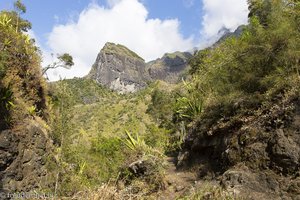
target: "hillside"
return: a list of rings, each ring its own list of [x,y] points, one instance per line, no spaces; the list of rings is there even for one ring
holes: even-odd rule
[[[1,11],[0,14],[0,199],[6,199],[8,193],[19,192],[23,191],[28,192],[41,187],[47,187],[54,182],[48,181],[54,175],[47,169],[46,162],[47,159],[54,159],[53,152],[53,146],[49,136],[50,130],[48,123],[49,121],[49,112],[47,92],[47,84],[45,80],[42,76],[40,62],[41,58],[33,40],[30,40],[26,32],[30,29],[31,25],[28,21],[22,19],[14,12]]]
[[[69,80],[65,80],[52,84],[53,98],[58,100],[57,104],[62,110],[58,113],[57,120],[54,127],[54,140],[62,149],[61,159],[65,166],[76,166],[67,170],[61,168],[64,177],[62,182],[58,189],[61,194],[74,194],[81,190],[89,188],[93,188],[100,184],[109,180],[115,180],[118,176],[119,170],[125,167],[131,163],[143,157],[140,153],[141,149],[131,149],[126,146],[126,132],[131,133],[133,138],[137,135],[142,141],[146,142],[147,148],[155,148],[161,151],[165,148],[168,133],[165,129],[159,128],[152,118],[147,112],[148,106],[151,101],[151,87],[138,93],[129,95],[122,95],[118,94],[98,85],[95,81],[88,79],[73,79]],[[67,121],[68,126],[61,124],[60,120]],[[63,103],[64,107],[60,107]],[[63,93],[58,92],[63,90]]]
[[[188,52],[176,52],[172,53],[167,53],[161,58],[148,62],[146,67],[149,74],[151,78],[151,80],[161,80],[166,82],[175,84],[176,83],[180,82],[182,77],[184,77],[188,72],[189,68],[188,64],[188,60],[192,57],[192,54]]]
[[[256,200],[281,199],[300,199],[300,56],[299,52],[300,46],[300,4],[295,0],[249,1],[249,24],[238,29],[235,33],[226,35],[211,47],[197,51],[193,54],[180,52],[166,53],[163,57],[147,63],[138,55],[123,45],[108,43],[102,48],[88,76],[83,78],[66,79],[55,82],[48,82],[43,78],[40,64],[41,60],[38,49],[25,33],[31,26],[15,12],[0,11],[0,98],[0,194],[6,199],[11,199],[10,193],[25,192],[32,194],[49,194],[56,199],[202,199],[252,199]]]
[[[138,55],[123,45],[107,42],[99,53],[95,62],[86,78],[96,80],[99,84],[122,94],[135,92],[147,86],[151,82],[159,80],[174,84],[179,82],[181,77],[188,71],[188,60],[192,55],[187,52],[182,52],[166,53],[163,57],[147,63]]]
[[[95,62],[88,76],[87,77],[97,81],[100,84],[106,87],[122,93],[134,92],[146,86],[146,83],[149,79],[146,72],[144,60],[135,53],[130,50],[122,45],[117,45],[113,43],[106,43],[99,53]]]

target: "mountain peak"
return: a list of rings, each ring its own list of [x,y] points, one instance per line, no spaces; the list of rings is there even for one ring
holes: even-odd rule
[[[134,92],[146,86],[146,83],[148,79],[144,60],[134,52],[122,45],[109,42],[107,42],[101,50],[88,76],[86,77],[96,80],[100,84],[120,93],[125,93]]]
[[[120,44],[116,44],[111,42],[107,42],[104,46],[101,51],[107,54],[115,54],[122,55],[128,57],[139,59],[144,61],[145,60],[136,53],[129,49],[125,46]]]
[[[162,80],[171,83],[176,83],[181,75],[188,67],[187,61],[192,55],[187,52],[182,52],[166,53],[163,57],[147,63],[138,55],[123,45],[107,42],[101,50],[87,78],[95,79],[100,84],[120,93],[125,93],[134,92],[146,86],[149,81]]]

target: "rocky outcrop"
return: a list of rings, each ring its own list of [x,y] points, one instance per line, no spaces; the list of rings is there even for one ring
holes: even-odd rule
[[[217,46],[223,42],[228,38],[233,37],[237,37],[241,36],[243,32],[246,27],[246,25],[242,25],[238,26],[236,30],[232,32],[228,29],[224,28],[219,31],[222,35],[219,40],[215,43],[214,43],[212,47],[213,47]]]
[[[88,76],[88,78],[94,79],[100,84],[116,91],[123,93],[134,92],[146,86],[146,83],[149,78],[146,72],[146,65],[143,59],[135,53],[124,46],[118,44],[110,43],[106,43],[98,55],[96,60]]]
[[[188,61],[192,56],[192,54],[188,52],[177,52],[173,53],[166,53],[163,57],[147,63],[147,70],[152,80],[162,80],[169,83],[177,83],[184,72],[187,72],[188,68]]]
[[[160,80],[170,83],[174,83],[178,82],[179,78],[188,68],[188,60],[192,55],[187,52],[178,52],[165,54],[162,58],[147,63],[138,55],[123,45],[111,43],[106,43],[98,55],[96,60],[90,72],[87,77],[88,78],[96,80],[99,84],[111,89],[120,93],[127,93],[134,92],[146,86],[148,82]]]
[[[49,178],[52,174],[48,174],[46,164],[47,160],[51,158],[52,144],[47,134],[47,130],[42,126],[44,125],[36,120],[29,120],[22,126],[22,130],[5,130],[0,133],[0,191],[2,195],[4,194],[8,195],[17,192],[29,192],[36,189],[39,189],[49,184]]]
[[[239,108],[245,108],[246,100],[237,104],[233,105],[234,112],[232,116],[223,116],[218,119],[214,119],[212,114],[202,118],[190,130],[184,144],[183,150],[178,158],[178,167],[190,166],[192,164],[198,166],[198,174],[200,178],[213,179],[217,179],[221,181],[221,185],[226,189],[240,196],[244,199],[299,199],[300,195],[299,191],[300,149],[300,101],[298,92],[292,91],[280,94],[274,99],[262,106],[254,107],[246,112],[239,113]],[[211,112],[216,108],[212,108],[206,112]]]

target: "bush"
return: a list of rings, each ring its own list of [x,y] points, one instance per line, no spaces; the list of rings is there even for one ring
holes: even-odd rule
[[[161,127],[170,128],[172,119],[173,112],[172,108],[175,102],[175,98],[174,98],[172,93],[155,88],[151,94],[151,102],[148,107],[147,111],[152,117]]]
[[[0,14],[0,80],[0,88],[3,102],[6,105],[1,105],[0,111],[1,116],[0,120],[5,121],[10,120],[12,126],[17,123],[20,127],[24,120],[29,114],[27,109],[33,106],[36,107],[36,112],[31,114],[42,116],[45,120],[48,116],[46,90],[46,84],[44,79],[41,74],[40,57],[40,53],[33,40],[23,31],[27,31],[30,27],[30,23],[23,19],[14,11],[1,11]],[[8,106],[12,104],[15,106]]]

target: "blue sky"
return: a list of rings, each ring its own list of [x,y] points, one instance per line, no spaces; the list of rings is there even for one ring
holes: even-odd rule
[[[93,1],[89,0],[23,0],[22,2],[26,5],[27,13],[23,17],[32,22],[34,32],[39,38],[41,42],[46,42],[47,33],[50,33],[55,24],[66,23],[72,19],[76,20],[83,9],[87,8],[90,3],[94,2],[104,6],[109,7],[108,2],[104,0]],[[202,1],[184,0],[144,0],[143,2],[149,13],[148,18],[170,19],[177,18],[180,22],[180,31],[185,37],[189,37],[191,35],[200,35],[199,31],[201,26],[201,21],[200,21],[202,14]],[[13,0],[1,0],[0,6],[0,10],[7,9],[13,9]]]
[[[247,23],[247,7],[246,0],[22,0],[27,8],[27,12],[23,17],[31,21],[33,26],[30,35],[36,39],[43,53],[44,65],[53,61],[49,54],[54,53],[61,53],[68,52],[74,57],[75,65],[71,70],[59,69],[48,74],[51,80],[56,80],[60,77],[65,77],[70,78],[76,76],[82,76],[87,74],[96,57],[97,54],[106,42],[113,42],[123,44],[135,51],[147,61],[155,59],[162,56],[165,52],[184,51],[188,51],[195,47],[202,48],[214,42],[219,36],[219,30],[225,27],[233,31],[238,25]],[[7,9],[13,9],[13,0],[1,0],[0,5],[0,10]]]

